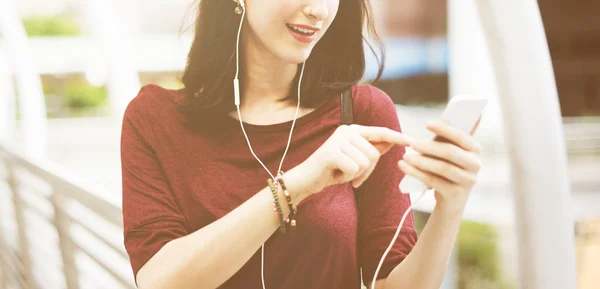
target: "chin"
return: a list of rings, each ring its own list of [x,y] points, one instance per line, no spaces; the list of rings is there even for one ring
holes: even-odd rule
[[[281,58],[287,62],[296,64],[300,64],[306,61],[309,57],[312,51],[312,47],[308,48],[300,49],[297,48],[285,51],[283,51],[280,55]]]

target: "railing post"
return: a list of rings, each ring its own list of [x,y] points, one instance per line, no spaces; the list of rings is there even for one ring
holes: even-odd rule
[[[3,207],[1,204],[0,207],[0,288],[7,288],[8,282],[8,277],[7,268],[9,264],[6,264],[4,258],[1,256],[8,254],[8,251],[5,245],[4,232],[5,226],[3,222],[4,219],[1,216],[3,216]],[[0,160],[4,159],[4,153],[0,148]],[[4,197],[0,195],[0,199]],[[8,164],[5,165],[8,166]]]
[[[59,244],[63,265],[63,273],[65,278],[67,289],[79,289],[79,274],[76,263],[75,258],[76,249],[72,242],[73,242],[70,231],[70,221],[68,216],[64,211],[64,199],[59,193],[61,189],[55,187],[50,198],[54,211],[54,218],[53,222],[58,234]]]
[[[8,288],[7,283],[8,283],[7,276],[6,267],[7,269],[8,264],[5,264],[4,259],[2,256],[5,254],[7,254],[5,245],[4,244],[4,225],[2,221],[3,219],[0,217],[0,288]],[[2,210],[3,208],[0,204],[0,215],[2,217],[3,213]],[[2,160],[2,153],[0,150],[0,160]],[[1,199],[3,197],[1,196],[0,196]]]
[[[29,243],[27,239],[27,234],[25,216],[20,196],[17,182],[12,168],[10,162],[7,162],[8,168],[8,185],[12,194],[12,199],[14,208],[15,218],[17,225],[17,231],[19,243],[19,248],[17,255],[23,266],[23,278],[26,283],[27,288],[32,289],[37,287],[34,282],[31,261],[29,253]]]

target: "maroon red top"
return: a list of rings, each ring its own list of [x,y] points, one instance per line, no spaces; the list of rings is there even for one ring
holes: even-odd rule
[[[175,102],[182,91],[168,90],[155,85],[146,85],[128,106],[124,116],[121,144],[123,199],[124,240],[134,274],[167,242],[195,231],[215,221],[234,209],[265,187],[269,176],[251,154],[237,119],[226,117],[222,123],[211,123],[220,127],[219,134],[208,135],[188,130],[182,125],[183,116],[176,109]],[[322,288],[360,289],[359,267],[363,268],[364,283],[370,283],[381,256],[389,244],[404,212],[410,205],[409,196],[400,193],[398,186],[403,174],[396,165],[405,150],[397,145],[382,157],[372,175],[357,191],[363,196],[359,215],[350,183],[332,186],[303,200],[298,207],[298,228],[296,237],[281,236],[277,230],[265,243],[265,288],[291,289]],[[284,172],[297,166],[315,151],[334,131],[340,124],[340,97],[334,98],[296,121],[291,145],[283,165]],[[354,85],[353,90],[355,123],[373,126],[385,126],[400,132],[400,126],[394,104],[384,92],[372,86]],[[272,172],[276,171],[287,142],[291,121],[272,125],[244,124],[256,154]],[[410,252],[417,239],[412,213],[407,219],[396,243],[386,259],[378,277],[383,279]],[[219,288],[243,289],[261,289],[261,258],[259,249],[246,265]]]

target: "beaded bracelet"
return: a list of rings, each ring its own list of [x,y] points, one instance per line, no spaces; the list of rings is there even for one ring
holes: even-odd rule
[[[293,205],[293,203],[291,197],[283,179],[284,172],[280,170],[276,178],[277,181],[280,185],[283,190],[284,195],[286,198],[290,211],[290,218],[289,216],[290,222],[290,233],[291,235],[295,235],[296,231],[296,224],[297,226],[296,218],[297,210]]]
[[[280,231],[282,234],[286,234],[286,229],[285,222],[282,209],[281,208],[279,201],[278,191],[275,184],[274,184],[272,179],[268,179],[268,184],[270,188],[273,195],[273,204],[274,210],[278,217],[280,221]]]

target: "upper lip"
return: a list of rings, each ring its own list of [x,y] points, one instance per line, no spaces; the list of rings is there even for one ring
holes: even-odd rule
[[[289,24],[298,28],[301,28],[315,31],[316,32],[322,30],[318,27],[308,25],[298,24],[291,24],[291,23]]]

